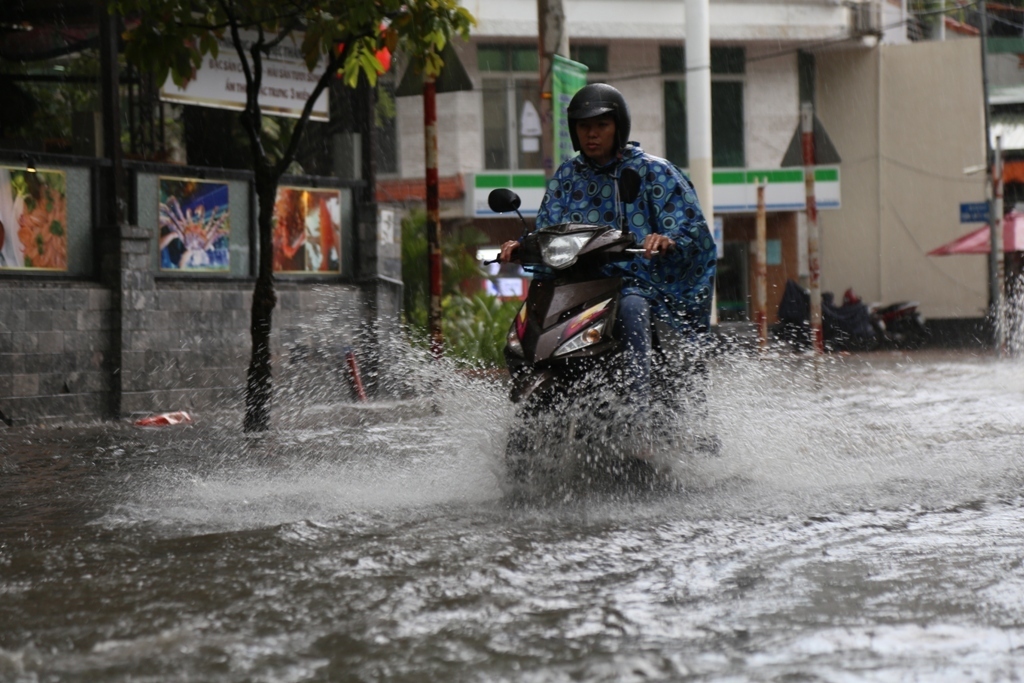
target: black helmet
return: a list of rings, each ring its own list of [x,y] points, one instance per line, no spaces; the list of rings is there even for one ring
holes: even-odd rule
[[[577,120],[590,118],[607,113],[612,114],[615,122],[617,151],[624,147],[629,139],[631,121],[628,106],[622,94],[613,86],[602,83],[593,83],[585,86],[574,95],[567,108],[567,116],[569,123],[569,131],[574,151],[580,151],[580,145],[575,125]]]

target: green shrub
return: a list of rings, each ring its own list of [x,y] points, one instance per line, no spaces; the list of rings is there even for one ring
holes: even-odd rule
[[[468,296],[461,291],[463,283],[476,282],[486,276],[476,258],[476,250],[486,239],[473,227],[464,227],[453,234],[442,237],[442,327],[445,355],[468,365],[504,367],[503,350],[508,329],[521,304],[518,300],[502,301],[491,295],[481,292]],[[427,343],[429,302],[428,255],[425,211],[415,210],[402,221],[402,273],[404,285],[404,321],[416,343]]]
[[[517,300],[503,301],[492,295],[479,292],[470,297],[463,294],[453,294],[445,298],[442,303],[443,319],[442,323],[446,354],[467,364],[497,367],[504,367],[503,350],[507,333],[513,320],[522,303]]]

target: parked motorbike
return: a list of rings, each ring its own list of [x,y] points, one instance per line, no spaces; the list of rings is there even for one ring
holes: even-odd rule
[[[884,344],[890,347],[908,349],[918,348],[927,342],[930,335],[924,317],[918,309],[918,302],[904,301],[886,305],[876,304],[869,306],[873,321],[880,330]]]
[[[823,292],[821,305],[822,313],[822,331],[826,347],[835,350],[870,350],[878,347],[879,335],[873,325],[869,308],[858,300],[846,302],[836,306],[832,292]],[[810,292],[792,280],[787,280],[778,311],[779,322],[774,331],[776,336],[797,348],[810,346]]]
[[[876,302],[867,306],[872,326],[875,330],[880,345],[890,348],[917,348],[927,341],[929,334],[924,317],[918,309],[918,303],[913,301],[902,301],[884,305]],[[862,300],[851,287],[844,292],[843,305],[862,305]]]
[[[832,292],[822,292],[822,321],[823,335],[827,346],[836,350],[871,350],[879,348],[916,348],[928,339],[928,331],[917,303],[908,301],[889,304],[865,304],[851,287],[844,292],[842,304],[836,306]],[[777,336],[798,347],[809,345],[809,322],[810,292],[792,280],[788,280],[778,309],[779,323],[775,331]]]
[[[650,435],[632,433],[628,400],[623,389],[628,380],[622,341],[616,323],[623,279],[606,275],[602,270],[607,264],[632,260],[643,252],[626,226],[567,223],[537,230],[524,235],[516,256],[525,269],[535,272],[526,299],[507,333],[504,355],[511,380],[510,395],[518,410],[506,446],[506,468],[512,482],[537,491],[584,480],[594,483],[631,483],[654,486],[664,479],[644,451]],[[671,399],[677,387],[669,387],[667,377],[680,375],[657,370],[666,362],[656,329],[653,335],[651,421],[666,424],[664,413],[678,411],[681,405]],[[491,192],[488,204],[496,213],[518,212],[520,198],[506,188]],[[639,193],[640,179],[636,172],[626,168],[617,184],[621,203],[632,203]]]

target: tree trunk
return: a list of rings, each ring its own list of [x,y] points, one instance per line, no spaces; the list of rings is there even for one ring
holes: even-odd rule
[[[244,422],[244,432],[257,432],[268,431],[270,424],[270,408],[273,391],[272,382],[270,340],[272,325],[272,313],[277,301],[274,289],[273,262],[272,223],[278,180],[272,170],[261,164],[256,164],[255,181],[258,200],[259,268],[252,301],[250,330],[252,343],[251,361],[248,368],[246,394],[246,412]]]

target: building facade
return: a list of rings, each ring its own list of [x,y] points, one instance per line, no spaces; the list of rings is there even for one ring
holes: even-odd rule
[[[251,349],[250,310],[258,260],[255,188],[236,112],[161,102],[158,85],[129,65],[118,69],[118,19],[106,13],[106,4],[83,0],[0,3],[0,79],[6,99],[0,119],[0,422],[11,425],[126,416],[166,411],[224,409],[242,411]],[[351,109],[340,108],[317,129],[299,155],[300,167],[281,181],[274,247],[277,299],[271,339],[277,396],[310,390],[325,399],[351,400],[345,353],[354,351],[370,389],[385,390],[380,350],[397,327],[401,298],[399,234],[379,235],[377,209],[372,200],[372,172],[356,179],[337,170],[352,165]]]
[[[835,3],[824,0],[710,1],[713,146],[713,213],[719,224],[720,260],[717,297],[720,320],[750,320],[757,183],[767,181],[769,314],[772,319],[787,278],[805,282],[808,273],[803,168],[782,164],[799,125],[800,102],[811,101],[842,162],[818,167],[815,185],[820,213],[823,289],[841,292],[851,286],[869,301],[916,299],[930,318],[974,318],[984,306],[985,278],[972,259],[934,262],[924,252],[961,231],[955,204],[984,198],[983,178],[963,176],[961,169],[984,160],[979,51],[976,39],[926,45],[907,41],[907,7],[891,2]],[[543,173],[532,127],[538,105],[537,8],[534,0],[478,0],[465,3],[479,21],[470,41],[456,46],[474,89],[438,95],[440,175],[449,182],[442,217],[449,224],[472,222],[495,244],[522,231],[517,219],[496,217],[486,209],[486,193],[495,185],[510,184],[522,195],[526,215],[540,203]],[[684,3],[676,0],[623,1],[564,0],[571,57],[588,65],[588,80],[612,83],[625,94],[632,111],[632,136],[648,151],[686,168]],[[387,189],[423,176],[422,102],[417,96],[397,99],[396,139],[400,141],[393,175],[380,177],[379,201],[401,200],[400,191],[385,197]],[[918,169],[913,188],[894,189],[895,168]],[[911,239],[900,239],[897,215],[911,228]],[[934,75],[914,80],[903,71]],[[876,77],[865,80],[871,63]],[[935,68],[956,62],[955,69]]]

